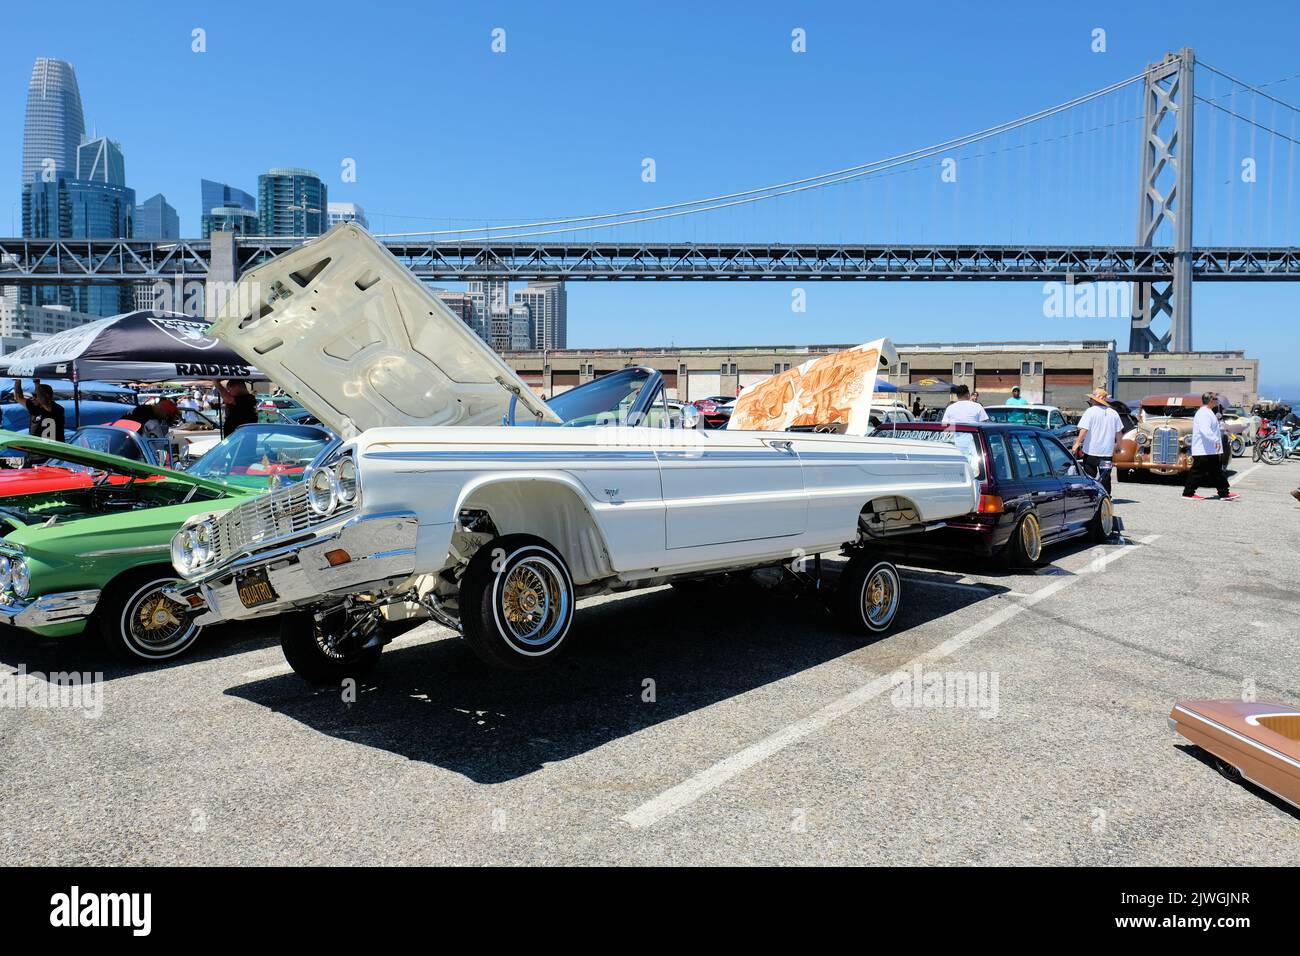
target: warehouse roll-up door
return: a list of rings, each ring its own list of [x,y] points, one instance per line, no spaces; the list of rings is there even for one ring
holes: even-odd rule
[[[1003,404],[1010,396],[1011,388],[1020,384],[1020,372],[985,372],[977,371],[975,378],[975,389],[980,395],[980,402],[985,405]]]
[[[689,371],[688,376],[686,401],[692,402],[715,395],[719,394],[720,384],[720,372],[709,372]]]
[[[1062,409],[1082,412],[1087,406],[1086,397],[1095,387],[1092,369],[1077,370],[1048,370],[1044,378],[1044,404],[1054,405]]]

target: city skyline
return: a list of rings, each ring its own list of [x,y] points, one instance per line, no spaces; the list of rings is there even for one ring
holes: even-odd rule
[[[162,10],[146,27],[156,64],[212,99],[210,113],[228,124],[204,133],[202,163],[193,160],[193,130],[168,136],[131,95],[110,103],[109,89],[140,89],[139,82],[109,83],[110,67],[141,80],[140,67],[115,62],[91,40],[99,13],[86,5],[82,28],[58,38],[56,51],[30,11],[17,13],[13,47],[32,55],[63,55],[76,65],[84,95],[92,84],[95,124],[124,144],[134,180],[166,195],[180,212],[182,236],[199,236],[195,180],[204,175],[243,185],[279,162],[319,169],[332,200],[363,202],[375,233],[639,207],[725,192],[905,150],[1040,108],[1135,72],[1183,43],[1259,83],[1294,74],[1285,28],[1261,33],[1217,17],[1211,4],[1193,3],[1182,19],[1180,36],[1167,36],[1159,13],[1103,4],[1085,11],[1025,10],[1019,24],[993,30],[970,13],[946,12],[935,30],[918,11],[891,10],[871,19],[857,12],[758,5],[743,24],[711,12],[671,6],[624,24],[609,10],[546,16],[512,4],[442,18],[439,75],[453,77],[509,110],[510,94],[525,80],[539,88],[571,88],[603,79],[579,106],[553,121],[530,115],[504,149],[485,148],[399,92],[433,19],[412,10],[381,23],[354,23],[341,6],[325,4],[323,22],[347,27],[358,49],[386,49],[381,61],[358,56],[347,84],[334,83],[330,67],[304,59],[289,82],[264,84],[253,69],[259,45],[237,28],[242,18],[225,9],[199,15]],[[1044,319],[1042,291],[1031,285],[810,284],[804,313],[791,311],[792,284],[592,285],[572,285],[571,344],[586,346],[855,341],[881,335],[926,340],[1106,338],[1127,342],[1127,318]],[[892,194],[835,197],[822,208],[738,211],[733,229],[756,238],[786,237],[845,229],[846,202],[863,206],[851,238],[883,239],[895,233],[933,242],[956,230],[1014,242],[1036,195],[981,212],[975,200],[937,221],[907,221],[907,211],[925,192],[898,187]],[[1291,326],[1297,298],[1289,286],[1200,285],[1195,289],[1196,348],[1240,347],[1265,358],[1264,382],[1282,384],[1300,377],[1300,335]],[[1136,201],[1135,156],[1117,147],[1114,156],[1090,154],[1098,174],[1114,184],[1114,208],[1054,210],[1037,229],[1066,238],[1131,242]],[[1226,206],[1203,203],[1200,239],[1226,243],[1285,231],[1261,196]],[[766,78],[751,108],[722,113],[690,94],[697,89],[731,90],[760,69]],[[622,94],[631,89],[656,90],[658,106],[632,108]],[[1298,19],[1287,5],[1265,3],[1262,14],[1284,27]],[[1104,25],[1110,45],[1103,56],[1089,50],[1089,32]],[[807,30],[807,54],[796,56],[789,47],[792,27]],[[1298,83],[1284,81],[1270,90],[1295,103]],[[665,72],[664,50],[689,66],[679,74]],[[491,30],[506,29],[506,50],[492,53]],[[284,28],[286,14],[266,11],[268,32]],[[656,159],[657,180],[642,181],[642,160]],[[953,95],[974,87],[995,91],[989,98]],[[190,49],[203,28],[206,51]],[[683,223],[682,239],[705,227]],[[978,178],[962,183],[978,199]],[[582,57],[554,56],[578,48]]]

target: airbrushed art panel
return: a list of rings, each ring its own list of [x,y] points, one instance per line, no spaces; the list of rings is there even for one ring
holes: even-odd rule
[[[736,430],[783,431],[793,427],[844,424],[846,434],[863,435],[869,430],[869,419],[884,339],[808,361],[745,389],[736,401],[734,410],[727,427]]]

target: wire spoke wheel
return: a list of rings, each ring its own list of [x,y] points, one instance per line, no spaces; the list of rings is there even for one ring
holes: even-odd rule
[[[1041,556],[1042,546],[1040,525],[1036,515],[1031,513],[1026,515],[1022,520],[1020,528],[1021,548],[1026,559],[1031,562],[1037,562]]]
[[[536,646],[548,643],[565,623],[568,615],[568,590],[565,586],[564,577],[557,565],[543,555],[532,555],[524,558],[507,571],[497,589],[501,618],[509,630],[511,639],[525,645]]]
[[[887,626],[896,612],[900,597],[900,589],[898,576],[892,565],[882,564],[877,567],[866,581],[862,593],[863,615],[870,626],[877,629]]]
[[[1100,528],[1102,532],[1103,536],[1109,537],[1112,533],[1114,524],[1113,507],[1110,499],[1108,497],[1103,499],[1099,509]]]
[[[135,656],[146,659],[160,660],[173,656],[186,649],[195,639],[200,629],[184,609],[163,595],[163,589],[179,582],[171,579],[154,579],[133,592],[124,603],[117,621],[122,644]]]

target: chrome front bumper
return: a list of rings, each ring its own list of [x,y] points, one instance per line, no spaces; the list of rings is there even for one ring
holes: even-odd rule
[[[201,577],[166,591],[168,596],[190,607],[199,625],[280,613],[291,608],[318,603],[322,597],[354,593],[400,582],[414,573],[418,522],[412,513],[390,513],[366,516],[357,514],[338,523],[316,527],[309,536],[289,544],[271,544],[260,550],[243,555]],[[241,573],[263,568],[276,598],[251,608],[243,605],[235,582]]]
[[[101,590],[84,590],[56,593],[40,596],[25,603],[11,604],[6,603],[0,604],[0,622],[28,629],[83,621],[94,612],[101,594]]]

